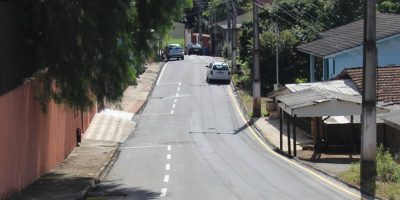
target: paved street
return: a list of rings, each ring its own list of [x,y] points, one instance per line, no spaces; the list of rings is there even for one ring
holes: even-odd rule
[[[96,196],[106,196],[110,199],[176,199],[180,200],[197,199],[219,199],[223,200],[232,199],[357,199],[350,193],[357,194],[357,192],[332,179],[302,167],[267,150],[254,135],[238,112],[230,85],[224,84],[207,84],[205,76],[206,70],[205,66],[215,58],[208,57],[188,56],[182,61],[170,61],[164,66],[150,99],[142,113],[137,116],[137,129],[120,147],[121,152],[116,162],[104,182],[89,195]]]

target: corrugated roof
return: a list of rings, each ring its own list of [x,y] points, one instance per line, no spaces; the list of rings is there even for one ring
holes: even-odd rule
[[[292,93],[304,90],[309,88],[316,87],[323,89],[327,89],[328,90],[338,92],[345,94],[355,95],[359,95],[359,92],[356,85],[349,79],[343,79],[341,80],[333,80],[320,82],[304,83],[291,84],[287,84],[279,89],[272,92],[267,95],[270,98],[275,98],[275,97],[287,94],[287,90],[291,93]]]
[[[363,27],[364,21],[360,20],[355,22],[344,25],[327,31],[320,34],[322,38],[309,43],[298,46],[297,49],[302,52],[303,52],[320,57],[323,57],[349,49],[363,45]],[[376,24],[376,36],[377,40],[392,36],[400,33],[400,15],[396,14],[389,14],[377,13]]]
[[[292,84],[286,84],[285,86],[292,92],[296,92],[304,90],[313,87],[317,87],[321,89],[325,89],[328,90],[345,94],[354,95],[359,95],[359,93],[356,85],[349,79],[344,79],[342,80],[336,80],[321,82],[306,83]]]
[[[381,67],[377,68],[377,101],[389,102],[395,104],[400,104],[400,66],[393,66],[391,67]],[[354,68],[346,69],[339,74],[335,79],[351,79],[357,87],[361,94],[362,93],[363,77],[363,70],[360,66],[359,68]]]
[[[385,123],[389,122],[390,125],[390,123],[392,124],[396,124],[394,125],[400,126],[400,110],[398,110],[396,111],[387,113],[380,117],[384,120]]]
[[[311,88],[296,92],[291,94],[278,97],[276,98],[280,101],[284,103],[288,106],[293,109],[314,105],[333,100],[340,100],[357,103],[361,103],[361,96],[359,95],[353,95],[345,94],[333,91],[323,89],[316,87],[311,87]]]

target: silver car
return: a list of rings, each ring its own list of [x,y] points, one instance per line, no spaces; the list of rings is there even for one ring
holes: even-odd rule
[[[165,56],[167,60],[170,60],[171,58],[175,58],[184,60],[184,52],[182,48],[179,44],[170,44],[166,46],[165,51]]]
[[[231,75],[229,69],[228,64],[224,62],[211,62],[207,67],[207,77],[206,81],[208,82],[216,80],[224,81],[230,82]]]

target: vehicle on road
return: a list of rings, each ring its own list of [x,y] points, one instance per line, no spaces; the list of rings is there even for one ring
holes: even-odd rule
[[[182,47],[178,44],[170,44],[166,46],[164,50],[164,58],[168,61],[172,58],[176,58],[177,60],[182,59],[180,60],[184,60],[184,53]]]
[[[191,44],[190,46],[189,44],[188,55],[193,55],[191,54],[198,55],[203,55],[203,51],[201,45],[199,44]]]
[[[207,76],[206,80],[209,84],[209,82],[218,80],[219,81],[228,81],[226,82],[230,83],[231,74],[227,63],[223,62],[211,62],[207,67]]]

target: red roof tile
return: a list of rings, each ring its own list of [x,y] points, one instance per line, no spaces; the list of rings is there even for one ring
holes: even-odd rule
[[[400,66],[393,66],[389,67],[381,67],[377,68],[377,101],[392,102],[396,104],[400,104]],[[355,84],[360,92],[362,93],[363,70],[360,66],[360,68],[352,68],[346,69],[335,78],[337,79],[351,79]]]

